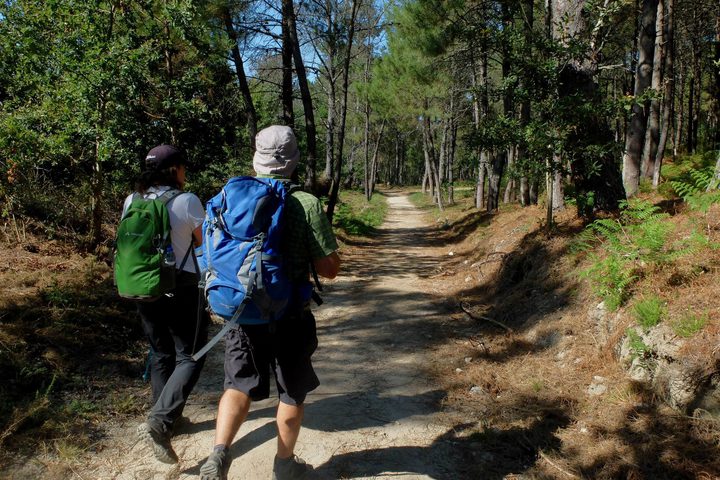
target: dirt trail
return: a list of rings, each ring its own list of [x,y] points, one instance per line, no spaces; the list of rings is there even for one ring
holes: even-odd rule
[[[309,396],[304,427],[296,452],[329,478],[369,479],[389,476],[408,479],[456,479],[461,466],[454,464],[453,448],[439,414],[443,394],[424,375],[423,368],[431,362],[430,351],[425,347],[442,315],[422,291],[418,274],[430,271],[437,261],[425,244],[423,234],[427,232],[419,213],[401,193],[388,193],[389,210],[386,222],[380,230],[377,244],[359,245],[355,253],[344,258],[343,272],[334,282],[326,282],[325,304],[316,310],[320,346],[313,360],[323,385]],[[179,429],[172,442],[181,460],[179,465],[169,466],[158,463],[143,445],[135,443],[134,429],[138,421],[118,428],[106,442],[109,446],[82,469],[82,478],[123,479],[178,479],[195,478],[213,443],[214,422],[222,381],[222,349],[219,345],[212,351],[202,376],[184,413],[191,421]],[[274,398],[254,404],[231,449],[234,460],[230,470],[229,479],[270,479],[271,463],[275,449]]]

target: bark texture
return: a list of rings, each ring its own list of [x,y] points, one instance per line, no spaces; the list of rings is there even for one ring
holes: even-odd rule
[[[638,42],[638,49],[639,59],[635,76],[634,95],[636,100],[633,106],[625,143],[625,152],[623,158],[623,179],[626,195],[629,197],[638,194],[642,151],[645,138],[645,131],[647,124],[647,116],[643,103],[638,102],[637,98],[644,94],[651,84],[653,69],[652,65],[655,43],[655,26],[658,0],[642,0],[642,8],[640,16],[640,24]]]

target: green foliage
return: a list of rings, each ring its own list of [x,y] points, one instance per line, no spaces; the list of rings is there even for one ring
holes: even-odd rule
[[[690,169],[687,173],[688,178],[676,180],[670,182],[675,192],[687,202],[691,209],[706,213],[713,204],[720,202],[720,191],[717,190],[720,183],[720,178],[715,177],[715,171],[713,166],[701,169]]]
[[[667,247],[667,239],[673,228],[672,224],[665,221],[668,215],[660,212],[659,208],[646,201],[632,200],[621,205],[622,212],[619,218],[598,219],[590,224],[578,237],[573,246],[573,252],[587,251],[599,245],[601,254],[593,252],[590,256],[592,265],[580,274],[591,281],[597,294],[603,298],[609,308],[613,310],[624,304],[628,298],[632,284],[638,279],[644,265],[648,263],[662,263],[672,258],[673,251]]]
[[[384,196],[377,193],[374,194],[368,203],[362,193],[351,191],[347,191],[342,194],[341,200],[334,218],[334,222],[335,226],[344,230],[347,234],[364,236],[372,233],[374,229],[378,227],[383,223],[387,210],[387,202]]]
[[[640,336],[634,328],[630,328],[625,331],[629,341],[630,352],[633,358],[644,357],[646,353],[650,351],[649,347],[645,344]]]
[[[663,302],[658,296],[651,295],[636,303],[633,310],[637,323],[647,331],[659,323],[666,312]]]
[[[691,313],[687,313],[673,323],[673,331],[679,336],[685,338],[689,338],[704,328],[708,321],[708,314],[698,315]]]
[[[238,151],[235,122],[242,107],[226,57],[227,45],[212,29],[205,8],[186,1],[133,3],[121,6],[106,1],[86,2],[66,0],[47,2],[29,1],[0,3],[0,134],[0,205],[3,216],[22,215],[38,218],[52,229],[68,229],[77,233],[86,233],[92,214],[113,211],[103,219],[111,222],[119,207],[118,189],[127,194],[139,170],[139,161],[149,148],[160,143],[176,143],[187,152],[192,169],[224,159]]]

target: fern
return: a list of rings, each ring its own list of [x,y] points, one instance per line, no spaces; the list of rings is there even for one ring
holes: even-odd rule
[[[720,179],[715,174],[715,169],[711,167],[699,169],[691,169],[687,171],[688,180],[676,180],[670,182],[675,191],[688,205],[693,210],[699,211],[706,213],[713,204],[720,202],[720,191],[716,191],[720,183]]]
[[[590,280],[597,294],[602,297],[611,310],[617,309],[627,301],[632,285],[638,280],[641,267],[644,263],[661,263],[670,259],[673,252],[667,248],[667,239],[673,228],[672,224],[666,221],[668,215],[661,212],[659,208],[646,201],[635,201],[621,203],[622,213],[618,219],[599,219],[590,224],[579,238],[577,249],[588,249],[597,244],[606,253],[603,257],[591,255],[592,265],[580,274]]]
[[[646,298],[639,301],[634,305],[633,312],[638,323],[646,331],[655,326],[661,321],[662,317],[666,315],[666,310],[661,299],[655,295],[651,295]]]

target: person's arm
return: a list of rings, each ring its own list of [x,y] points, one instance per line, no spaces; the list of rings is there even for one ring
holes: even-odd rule
[[[203,241],[202,229],[202,225],[201,223],[192,233],[193,240],[193,244],[196,248],[197,247],[201,246]]]
[[[336,251],[327,256],[319,259],[312,260],[314,267],[318,275],[328,279],[332,279],[336,277],[339,272],[341,261]]]

